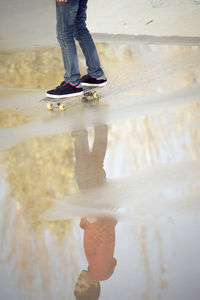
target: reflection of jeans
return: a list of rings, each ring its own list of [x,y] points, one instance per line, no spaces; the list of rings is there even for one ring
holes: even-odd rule
[[[75,149],[76,164],[75,168],[75,172],[79,189],[80,190],[85,190],[100,185],[105,184],[106,180],[106,174],[103,168],[103,164],[106,152],[107,146],[107,142],[108,130],[107,125],[101,124],[94,128],[95,133],[92,151],[90,151],[88,140],[88,132],[85,130],[76,131],[72,132],[72,135],[75,139],[74,143]]]
[[[75,85],[80,82],[80,74],[79,70],[77,52],[74,37],[79,43],[84,55],[86,59],[86,63],[88,68],[88,73],[94,77],[99,77],[103,75],[103,72],[100,66],[99,58],[97,52],[95,45],[91,36],[86,26],[86,18],[87,0],[69,0],[66,2],[56,2],[57,22],[57,38],[59,43],[61,47],[63,57],[64,67],[66,72],[64,77],[65,81]]]

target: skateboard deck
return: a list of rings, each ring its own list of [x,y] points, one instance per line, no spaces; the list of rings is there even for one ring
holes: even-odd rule
[[[98,86],[83,86],[83,94],[81,95],[65,97],[66,98],[54,98],[46,97],[40,100],[40,102],[48,104],[47,105],[48,110],[53,110],[54,107],[56,107],[63,111],[64,110],[66,109],[67,105],[66,101],[67,102],[70,98],[70,100],[74,98],[81,97],[83,102],[88,102],[93,100],[97,100],[100,98],[100,94],[97,91],[97,89],[102,88]]]

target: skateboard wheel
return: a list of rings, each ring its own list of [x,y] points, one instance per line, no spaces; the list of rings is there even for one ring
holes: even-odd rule
[[[47,106],[48,110],[53,110],[53,104],[52,103],[48,103]]]
[[[95,99],[99,99],[100,96],[98,92],[94,92],[93,97]]]
[[[61,111],[64,111],[66,108],[66,104],[60,104],[60,106],[59,107]]]
[[[87,102],[87,97],[85,96],[82,97],[82,102],[85,102],[83,103]]]

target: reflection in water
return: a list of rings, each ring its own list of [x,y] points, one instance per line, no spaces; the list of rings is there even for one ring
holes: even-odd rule
[[[158,251],[160,267],[161,276],[160,281],[159,287],[160,289],[164,289],[168,288],[168,283],[165,281],[164,276],[167,270],[167,266],[164,262],[163,257],[162,240],[162,238],[161,233],[157,230],[156,234],[156,238],[158,247]]]
[[[155,294],[155,292],[152,287],[153,287],[153,273],[151,265],[152,256],[149,255],[148,243],[149,235],[151,235],[152,228],[149,225],[149,229],[146,225],[142,225],[140,229],[140,252],[143,264],[146,277],[146,288],[144,292],[143,293],[143,299],[146,300],[151,299],[150,297]],[[167,267],[164,261],[164,259],[162,245],[161,230],[157,228],[157,229],[153,230],[155,231],[154,247],[154,251],[159,252],[157,253],[158,267],[157,271],[158,273],[158,288],[161,290],[167,289],[168,285],[166,281],[164,276],[167,269]]]
[[[84,231],[84,249],[88,264],[88,270],[83,270],[80,274],[76,283],[74,292],[77,299],[83,299],[94,300],[99,298],[100,294],[100,285],[99,281],[107,280],[112,274],[116,265],[116,259],[113,257],[115,244],[115,226],[117,222],[114,218],[90,216],[81,219],[80,226]],[[88,141],[88,135],[87,131],[77,131],[72,133],[72,135],[75,139],[76,171],[76,176],[79,190],[82,191],[98,186],[104,183],[106,179],[106,175],[103,168],[103,164],[107,146],[107,138],[108,130],[106,125],[100,125],[94,128],[94,139],[92,151],[90,151]]]
[[[75,170],[78,186],[80,190],[86,190],[89,188],[94,187],[100,185],[104,183],[106,179],[106,175],[103,166],[104,159],[107,147],[107,140],[108,130],[106,125],[100,125],[94,128],[94,139],[92,151],[90,152],[88,140],[88,134],[86,130],[82,131],[84,130],[72,132],[72,136],[76,139],[74,143],[75,147],[76,165]]]
[[[23,114],[25,113],[9,110],[7,111],[3,110],[5,111],[0,111],[0,128],[10,128],[20,126],[30,122],[33,121],[33,117],[29,115]]]
[[[72,235],[73,221],[46,221],[41,219],[40,215],[52,206],[50,199],[58,199],[77,192],[76,182],[81,193],[90,188],[104,184],[106,179],[103,163],[106,151],[108,130],[106,124],[94,128],[95,135],[92,152],[90,151],[88,142],[87,131],[72,132],[74,143],[69,133],[41,138],[35,138],[17,145],[3,152],[2,161],[6,174],[7,190],[6,200],[2,208],[2,214],[3,220],[1,236],[1,252],[7,254],[5,258],[9,264],[15,262],[18,279],[18,286],[23,290],[29,288],[28,294],[33,296],[37,277],[43,288],[44,298],[53,299],[58,296],[51,290],[52,283],[55,279],[57,269],[62,263],[63,277],[73,280],[77,266],[76,258],[74,254],[75,241]],[[115,230],[116,220],[102,217],[90,217],[81,219],[81,225],[85,233],[84,247],[89,266],[87,271],[81,272],[81,278],[89,277],[92,284],[99,286],[99,281],[107,279],[113,271],[116,261],[113,257],[115,237]],[[52,251],[56,253],[57,260],[53,264],[51,255]],[[47,235],[51,236],[53,249],[47,239]],[[75,151],[75,166],[74,165],[74,149]],[[74,177],[74,168],[75,168],[76,181]]]
[[[165,111],[157,113],[147,114],[141,116],[137,116],[130,119],[122,120],[110,127],[109,135],[111,136],[111,141],[108,150],[108,154],[110,158],[106,165],[108,170],[107,174],[108,178],[112,178],[129,175],[135,170],[141,170],[145,167],[149,167],[166,163],[192,161],[200,159],[200,148],[199,144],[200,138],[199,122],[200,112],[198,103],[186,104],[180,108],[176,109],[170,114],[165,113]]]
[[[147,94],[151,92],[159,92],[179,89],[183,87],[191,85],[200,81],[200,73],[199,69],[200,63],[200,47],[196,46],[185,46],[137,45],[97,43],[97,46],[101,61],[109,80],[110,87],[114,86],[124,90],[124,84],[127,90],[131,90],[140,94]],[[4,51],[0,52],[1,69],[0,70],[1,84],[9,87],[32,88],[39,88],[46,89],[56,84],[59,80],[62,81],[63,75],[63,66],[59,47],[47,47],[30,50]],[[81,74],[86,73],[84,58],[78,46],[80,67]]]
[[[6,190],[7,194],[2,209],[1,251],[6,254],[5,259],[10,264],[14,263],[18,281],[18,285],[23,291],[28,289],[28,294],[35,299],[55,299],[54,291],[51,289],[52,282],[56,280],[56,274],[55,269],[59,269],[61,264],[66,271],[64,271],[66,277],[73,276],[73,268],[77,267],[75,259],[72,270],[69,266],[68,257],[73,261],[73,257],[74,241],[71,235],[73,224],[73,220],[61,221],[54,221],[48,222],[39,218],[41,214],[52,205],[49,199],[58,199],[67,194],[74,193],[76,190],[74,179],[73,146],[73,142],[70,134],[61,134],[59,135],[33,139],[15,146],[2,153],[1,161],[4,167],[6,174]],[[53,252],[58,258],[54,263],[51,258]],[[40,294],[34,297],[36,288]],[[38,289],[38,285],[43,289]]]
[[[88,263],[88,270],[83,270],[80,274],[76,283],[74,292],[77,299],[98,299],[100,294],[100,281],[106,280],[113,274],[116,264],[116,259],[112,256],[114,255],[115,239],[115,230],[116,220],[114,219],[102,217],[88,217],[86,218],[82,218],[80,225],[84,232],[84,249],[85,253]]]
[[[197,175],[182,178],[181,169],[185,176],[189,170],[179,168],[179,173],[171,174],[171,170],[177,171],[177,161],[191,167],[199,158],[199,107],[194,103],[173,111],[173,114],[157,113],[139,116],[110,125],[108,143],[107,140],[108,130],[106,125],[97,126],[94,130],[85,130],[62,134],[31,139],[15,146],[1,153],[1,163],[7,176],[2,179],[2,188],[0,196],[4,201],[0,214],[2,221],[0,239],[4,262],[10,269],[14,264],[19,286],[15,291],[18,295],[20,289],[32,299],[74,299],[74,288],[76,294],[84,294],[79,290],[82,283],[96,291],[97,298],[100,291],[100,281],[109,279],[109,289],[115,290],[119,282],[122,291],[129,285],[123,281],[124,274],[123,263],[128,261],[131,273],[130,277],[140,272],[143,283],[139,290],[140,298],[142,293],[144,299],[156,299],[156,293],[168,291],[173,270],[166,260],[166,253],[170,256],[169,233],[160,226],[159,209],[162,205],[172,213],[190,212],[186,205],[191,204],[191,211],[195,209],[200,199],[193,203],[190,195],[199,195],[199,185],[196,180]],[[141,227],[140,219],[136,219],[134,226],[120,223],[116,227],[116,220],[90,212],[89,216],[85,213],[90,205],[94,208],[98,197],[102,206],[114,211],[113,206],[105,206],[119,200],[118,207],[123,209],[122,214],[128,212],[132,220],[137,213],[145,220],[145,216],[158,210],[157,226],[147,226],[145,222]],[[51,200],[55,198],[55,203],[62,201],[68,202],[68,197],[72,201],[79,199],[80,206],[85,207],[84,217],[80,214],[78,205],[76,205],[74,219],[69,219],[70,212],[68,209],[68,218],[49,221],[44,220],[40,216],[51,208],[54,214],[56,210]],[[140,175],[146,174],[144,168],[162,164],[164,169],[161,177],[152,178],[157,173],[150,172],[147,177],[141,175],[141,181],[133,175],[140,171]],[[114,256],[115,238],[115,230],[117,230],[117,256],[118,264],[116,269]],[[130,241],[126,250],[122,247],[123,241],[122,237],[128,237]],[[133,243],[133,234],[129,234],[130,229],[138,232],[137,238]],[[105,288],[101,282],[101,296],[106,295]],[[168,201],[174,197],[176,201],[171,207]],[[133,284],[129,289],[134,293],[138,292]],[[175,164],[174,168],[165,170],[171,163]],[[108,188],[113,184],[114,188],[108,195]],[[88,199],[88,193],[91,197],[86,206],[84,201]],[[82,263],[85,254],[87,267]],[[77,216],[80,220],[81,230],[76,220]],[[84,236],[84,243],[82,246],[81,231]],[[94,138],[92,150],[89,142]],[[184,267],[175,261],[180,270]],[[118,178],[116,182],[120,187],[116,187],[114,178]],[[104,192],[99,197],[99,192],[101,188]],[[181,232],[177,230],[181,241]],[[142,259],[142,265],[139,259],[140,254]],[[105,194],[105,200],[100,197]],[[128,183],[130,190],[126,190]],[[129,177],[122,180],[125,175]],[[124,251],[127,255],[124,259]],[[134,257],[135,261],[130,260]],[[57,285],[58,289],[53,288]]]

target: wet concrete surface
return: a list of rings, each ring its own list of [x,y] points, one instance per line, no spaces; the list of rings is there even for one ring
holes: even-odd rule
[[[84,293],[86,299],[120,300],[125,299],[154,299],[198,300],[200,291],[199,285],[200,267],[198,256],[200,249],[200,217],[199,213],[200,179],[200,70],[199,47],[187,46],[149,46],[109,45],[103,44],[98,46],[109,80],[109,85],[101,90],[101,100],[82,104],[80,97],[69,101],[65,112],[58,111],[48,112],[44,104],[39,102],[45,91],[38,88],[50,88],[55,79],[47,67],[42,76],[31,68],[35,63],[35,52],[24,54],[29,62],[26,70],[16,73],[20,60],[15,65],[15,55],[1,53],[1,58],[7,55],[12,63],[10,74],[14,81],[1,82],[0,99],[0,255],[0,281],[1,299],[82,299]],[[47,66],[48,49],[45,58],[39,62]],[[31,82],[26,79],[31,77],[32,73],[34,78],[31,91]],[[58,78],[62,70],[58,68],[57,73]]]

